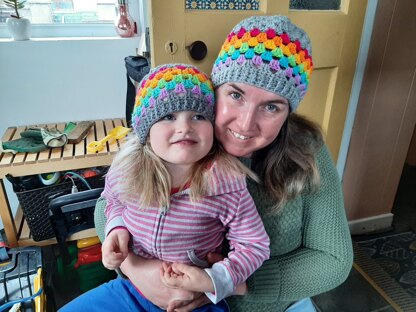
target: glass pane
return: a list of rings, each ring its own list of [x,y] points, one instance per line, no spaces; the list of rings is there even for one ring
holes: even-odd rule
[[[115,4],[116,0],[61,0],[39,1],[33,1],[29,0],[25,2],[25,7],[19,10],[19,15],[30,19],[33,24],[57,24],[80,23],[113,23],[115,16]],[[0,0],[0,23],[5,23],[6,19],[12,14],[14,14],[14,10],[6,6],[2,0]]]
[[[290,9],[299,10],[339,10],[340,6],[341,0],[290,0],[290,4],[289,7]]]
[[[209,0],[185,0],[185,9],[206,10],[259,10],[259,0],[215,0],[217,1]]]

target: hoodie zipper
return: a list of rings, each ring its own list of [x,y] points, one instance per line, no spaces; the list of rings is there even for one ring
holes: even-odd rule
[[[158,222],[156,231],[155,235],[154,244],[155,255],[156,253],[157,257],[161,257],[160,247],[159,249],[158,247],[159,233],[161,224],[167,213],[168,208],[167,206],[163,206],[158,217]]]

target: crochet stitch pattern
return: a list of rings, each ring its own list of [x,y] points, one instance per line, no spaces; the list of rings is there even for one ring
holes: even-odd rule
[[[280,79],[284,76],[297,90],[298,95],[286,94],[290,92],[283,87],[277,88],[276,86],[268,87],[262,86],[273,92],[278,91],[284,91],[282,95],[286,97],[290,100],[294,97],[290,103],[293,110],[297,107],[299,101],[305,95],[313,68],[312,58],[310,54],[311,50],[309,40],[303,30],[292,24],[288,18],[283,16],[257,16],[245,20],[236,26],[226,39],[214,64],[213,69],[213,82],[217,88],[216,81],[219,80],[224,83],[221,71],[227,70],[232,71],[241,66],[240,70],[250,71],[247,67],[247,63],[255,67],[253,70],[259,69],[262,71],[266,70],[260,67],[267,67],[269,71],[268,75],[277,73],[276,79]],[[248,82],[255,85],[259,82],[248,77],[243,77]],[[231,76],[236,79],[237,74],[233,73]],[[248,73],[240,74],[239,78],[244,75],[248,76]],[[279,73],[282,72],[283,76]]]
[[[151,126],[161,118],[170,113],[179,111],[190,110],[199,112],[213,122],[214,91],[211,82],[207,76],[195,67],[189,65],[177,64],[167,64],[155,68],[147,75],[142,79],[137,93],[132,116],[132,124],[134,129],[141,139],[142,144],[144,144],[146,137]]]

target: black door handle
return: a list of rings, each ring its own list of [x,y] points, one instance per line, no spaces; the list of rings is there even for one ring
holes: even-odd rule
[[[189,50],[189,51],[191,58],[198,61],[203,60],[207,54],[207,48],[206,44],[202,41],[196,41],[192,43],[186,48]]]

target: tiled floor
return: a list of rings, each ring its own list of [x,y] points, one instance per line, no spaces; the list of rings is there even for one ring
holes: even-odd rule
[[[330,312],[334,311],[341,312],[382,312],[397,311],[394,306],[390,305],[378,291],[354,268],[353,268],[347,280],[340,286],[333,290],[315,297],[313,299],[318,308],[319,312]],[[392,212],[394,213],[393,226],[388,234],[405,232],[411,230],[416,231],[416,194],[414,191],[414,185],[416,185],[416,167],[412,167],[405,165]],[[383,232],[378,234],[367,235],[360,237],[354,237],[354,240],[365,240],[378,235],[383,235]]]
[[[313,300],[316,305],[319,312],[377,312],[381,311],[386,312],[392,312],[396,311],[368,282],[355,268],[353,268],[347,280],[341,285],[335,289],[326,293],[313,297]]]

